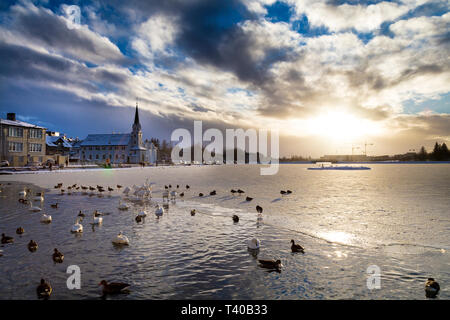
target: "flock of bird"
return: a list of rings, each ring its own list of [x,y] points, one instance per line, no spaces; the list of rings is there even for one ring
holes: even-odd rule
[[[124,199],[131,201],[145,201],[152,197],[152,183],[149,183],[148,180],[141,186],[134,185],[123,190]],[[42,207],[33,206],[32,201],[44,203],[45,198],[43,192],[37,193],[31,196],[31,190],[27,188],[19,192],[19,202],[25,204],[29,204],[29,211],[36,212],[42,211]],[[109,283],[104,279],[98,284],[103,286],[102,290],[103,294],[110,294],[128,292],[129,283],[113,282]],[[89,189],[92,196],[96,190],[99,197],[107,190],[111,193],[115,189],[110,187],[105,188],[98,185],[96,187],[88,186],[79,186],[75,184],[66,188],[68,195],[80,189],[85,195]],[[174,200],[178,197],[183,197],[185,192],[191,188],[188,184],[182,192],[178,184],[174,189],[170,184],[164,186],[162,197],[163,202],[170,199]],[[280,272],[282,267],[281,259],[270,259],[268,260],[258,259],[259,266],[274,271]],[[440,290],[439,284],[432,278],[428,278],[425,285],[426,296],[432,298],[436,296]],[[45,279],[41,279],[37,292],[39,298],[49,298],[52,292],[52,287]],[[81,223],[87,215],[81,211],[79,211],[74,225],[71,227],[70,232],[79,234],[83,232],[83,226]],[[111,240],[114,246],[126,246],[130,243],[128,238],[121,232]],[[254,254],[257,254],[261,245],[260,240],[255,237],[247,241],[248,250]],[[96,210],[92,214],[93,218],[92,225],[99,225],[103,223],[102,213]],[[55,247],[52,258],[55,263],[62,263],[64,259],[64,255]],[[306,250],[292,239],[291,242],[291,248],[292,253],[304,253]],[[1,244],[8,244],[14,242],[14,238],[6,235],[2,232]],[[30,252],[35,252],[38,248],[38,243],[31,239],[27,246]],[[147,211],[141,211],[136,215],[135,220],[138,223],[142,222],[147,215]],[[130,207],[121,197],[117,208],[120,210],[128,210]],[[52,216],[43,213],[40,219],[41,223],[52,223]],[[158,217],[162,216],[165,212],[164,206],[156,205],[155,214]],[[257,204],[256,209],[258,221],[262,220],[262,216],[263,208]],[[231,189],[231,195],[242,195],[246,192],[241,189]],[[60,189],[61,194],[67,192],[63,187],[63,183],[59,183],[53,188]],[[280,190],[282,196],[293,194],[291,190]],[[21,235],[25,233],[23,226],[16,229],[16,234]],[[239,223],[239,216],[235,214],[231,216],[234,223]],[[211,197],[217,195],[216,189],[208,193]],[[193,208],[190,212],[191,216],[195,216],[197,210]],[[57,209],[59,203],[53,203],[50,207]],[[246,196],[246,201],[253,201],[252,197]],[[122,190],[122,185],[116,185],[117,190]],[[199,193],[199,197],[203,197],[205,193]],[[0,249],[0,256],[3,254]]]

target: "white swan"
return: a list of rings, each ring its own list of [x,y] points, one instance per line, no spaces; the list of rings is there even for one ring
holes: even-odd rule
[[[138,216],[142,217],[146,217],[147,215],[148,214],[144,211],[142,211],[138,213]]]
[[[158,216],[160,216],[164,214],[164,208],[159,205],[158,205],[155,211],[155,215]]]
[[[29,211],[34,212],[38,212],[43,210],[39,207],[35,206],[33,206],[31,202],[28,203],[30,204]]]
[[[80,223],[80,219],[77,219],[75,224],[72,226],[71,231],[73,233],[79,233],[83,232],[83,227]]]
[[[248,248],[252,250],[256,250],[260,248],[260,243],[259,239],[255,238],[252,239],[247,241],[247,244]]]
[[[119,200],[119,204],[118,209],[121,210],[128,210],[129,208],[129,207],[126,203],[122,203],[122,200]]]
[[[43,214],[42,215],[40,219],[40,222],[45,223],[50,223],[52,222],[52,218],[51,215],[46,215],[45,213]]]
[[[38,194],[32,199],[35,201],[39,201],[43,202],[44,200],[44,196],[42,194]]]
[[[119,233],[112,241],[113,244],[118,245],[129,245],[129,241],[127,237],[120,232]]]

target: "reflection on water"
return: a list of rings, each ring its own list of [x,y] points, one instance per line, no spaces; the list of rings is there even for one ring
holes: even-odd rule
[[[258,166],[209,166],[205,167],[132,169],[3,176],[0,197],[0,232],[14,237],[14,243],[0,245],[0,299],[36,299],[35,290],[42,276],[50,281],[54,290],[51,299],[95,299],[101,297],[100,279],[131,283],[130,294],[110,297],[116,299],[319,299],[424,299],[424,281],[431,276],[441,283],[440,299],[449,299],[450,263],[448,250],[450,223],[448,190],[450,178],[450,165],[373,165],[372,170],[361,172],[310,172],[302,165],[282,165],[277,176],[260,176]],[[118,210],[120,192],[115,191],[98,196],[96,192],[77,191],[62,195],[52,187],[58,183],[83,185],[128,186],[144,183],[147,178],[156,183],[153,187],[153,198],[149,201],[125,201],[131,207],[127,210]],[[51,224],[39,224],[40,213],[29,212],[27,205],[18,202],[18,191],[23,189],[25,182],[33,184],[33,192],[46,188],[43,212],[52,215]],[[162,203],[164,184],[191,186],[183,198]],[[66,268],[73,264],[79,265],[82,273],[82,290],[68,290]],[[382,277],[380,290],[369,290],[366,286],[368,265],[379,265]],[[281,272],[268,272],[258,266],[257,259],[281,259],[283,266]],[[71,234],[70,230],[80,210],[87,215],[82,222],[85,231],[81,234]],[[130,246],[116,248],[111,241],[121,230],[129,238]],[[257,237],[262,243],[258,252],[249,252],[246,241]],[[63,264],[54,264],[51,256],[55,247],[65,255]],[[291,239],[305,247],[305,254],[292,254],[290,247]],[[91,225],[94,209],[104,213],[102,225]],[[40,245],[35,253],[28,252],[27,244],[32,238]],[[136,223],[135,216],[144,209],[148,216],[140,223]],[[165,212],[160,218],[154,214],[157,203],[164,207]],[[232,188],[246,190],[244,197],[230,194]],[[292,195],[280,197],[279,191],[293,189]],[[263,207],[262,219],[258,219],[255,205]],[[26,231],[23,235],[16,235],[15,231],[21,225]],[[239,223],[234,223],[231,217],[235,214],[239,216]],[[244,201],[246,196],[254,198],[251,202]],[[210,190],[217,190],[217,195],[210,195]],[[58,202],[57,210],[49,205]],[[7,180],[18,181],[6,186]],[[194,217],[189,213],[196,208]],[[201,191],[205,197],[197,197]]]

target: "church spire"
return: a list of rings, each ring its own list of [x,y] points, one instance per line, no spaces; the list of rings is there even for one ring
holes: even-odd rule
[[[140,124],[139,121],[138,106],[138,100],[136,97],[136,108],[135,115],[134,124]]]

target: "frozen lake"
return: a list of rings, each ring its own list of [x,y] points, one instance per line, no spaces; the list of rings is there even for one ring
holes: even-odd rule
[[[0,232],[15,237],[14,244],[0,245],[3,255],[0,259],[0,299],[36,299],[35,289],[42,277],[50,281],[54,290],[51,299],[98,299],[102,293],[98,284],[102,279],[131,283],[130,294],[109,297],[113,299],[425,299],[424,281],[433,276],[441,285],[440,299],[450,299],[450,164],[370,164],[371,171],[308,171],[304,164],[282,164],[276,176],[260,176],[257,165],[137,168],[110,170],[68,171],[0,176]],[[129,211],[119,211],[117,207],[121,191],[104,192],[103,196],[82,194],[80,190],[70,195],[62,195],[53,187],[56,183],[112,187],[118,185],[128,186],[143,184],[147,178],[154,183],[152,202],[132,205]],[[40,224],[41,213],[29,212],[27,206],[18,202],[18,193],[28,184],[34,192],[45,190],[44,212],[53,216],[52,224]],[[246,240],[256,237],[262,240],[258,258],[279,258],[284,266],[281,273],[269,272],[259,267],[255,256],[247,251]],[[162,201],[162,192],[168,183],[174,187],[179,184],[186,197],[169,203],[168,212],[158,219],[154,214],[154,206]],[[66,286],[68,265],[78,265],[81,269],[81,290],[69,290]],[[381,289],[369,290],[366,285],[367,268],[376,264],[381,270]],[[80,237],[69,232],[80,210],[86,213],[83,233]],[[120,230],[129,237],[130,246],[120,249],[113,246],[111,240]],[[94,209],[105,213],[102,225],[94,228],[90,224]],[[296,239],[305,249],[305,254],[291,254],[290,239]],[[54,264],[51,255],[55,247],[65,255],[63,264]],[[133,218],[144,209],[149,213],[143,224],[137,224]],[[31,254],[26,247],[31,238],[39,243],[39,249]],[[246,195],[234,197],[229,190],[239,188],[246,190]],[[264,208],[262,222],[257,221],[256,204]],[[26,229],[22,236],[14,234],[19,225]],[[280,196],[280,190],[293,190],[292,195]],[[240,217],[238,224],[232,221],[233,213]],[[194,217],[189,214],[194,207],[198,212]],[[50,204],[57,202],[59,209],[51,208]],[[255,198],[250,202],[244,201],[246,196]],[[211,190],[216,190],[217,195],[209,196]],[[207,197],[198,197],[200,191]],[[192,187],[185,191],[186,183]]]

